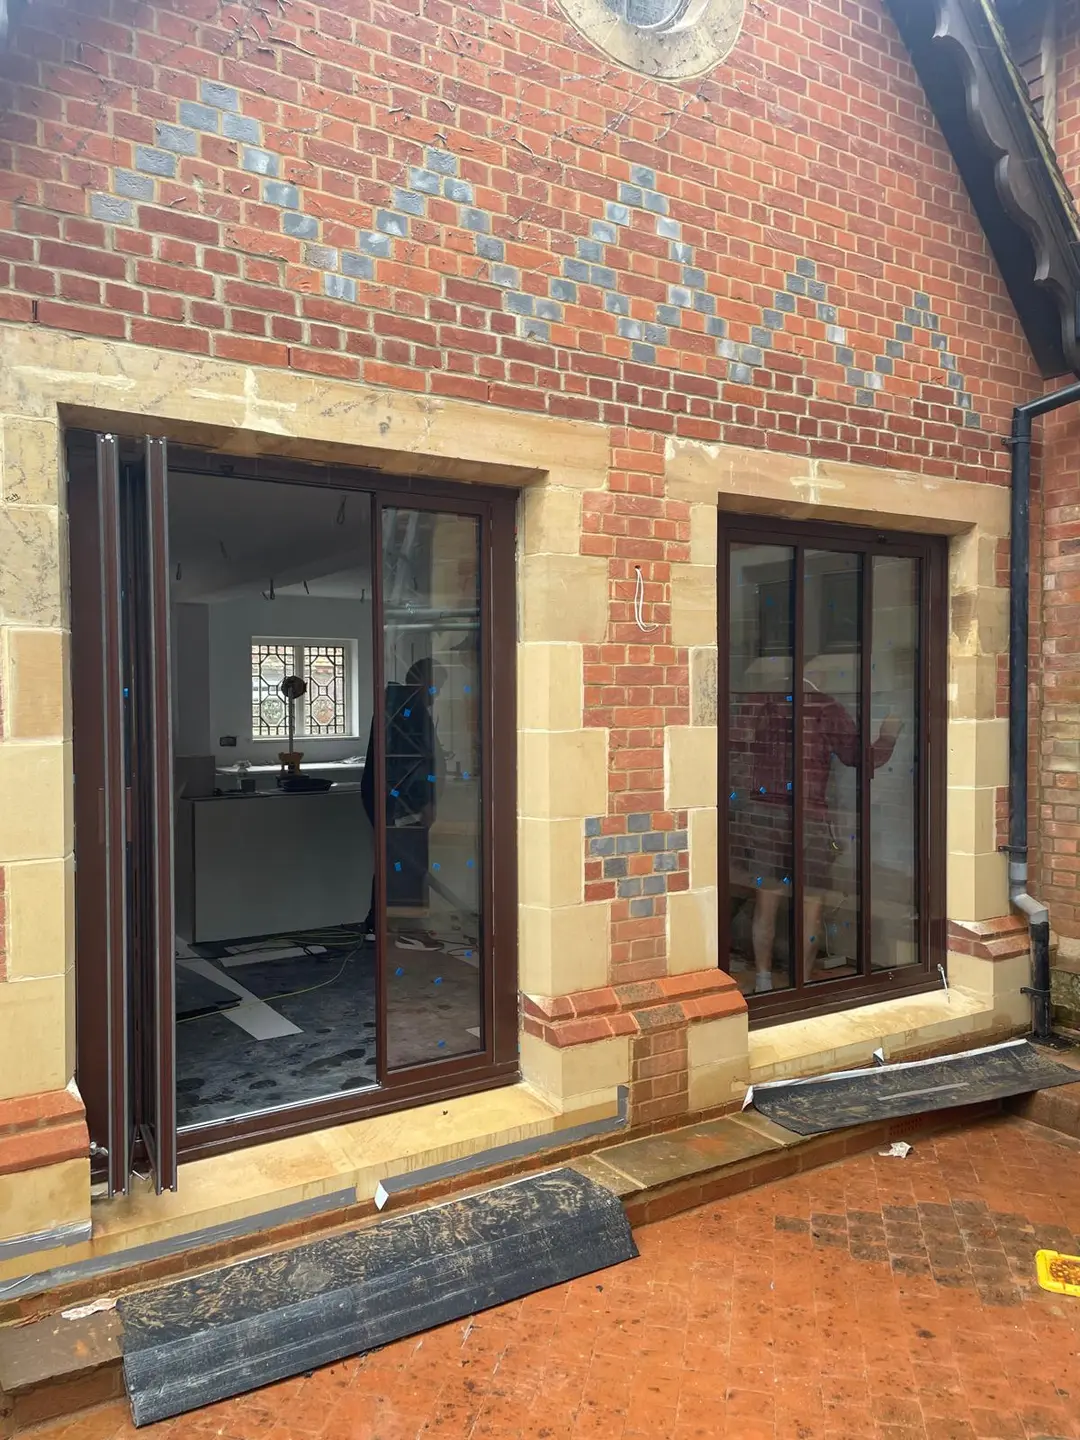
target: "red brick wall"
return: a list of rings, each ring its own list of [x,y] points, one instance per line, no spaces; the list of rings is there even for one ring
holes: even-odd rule
[[[1080,193],[1080,0],[1058,0],[1057,47],[1057,93],[1055,145],[1065,176],[1075,195]]]
[[[680,84],[654,82],[615,66],[580,37],[551,0],[456,5],[448,0],[344,0],[323,7],[296,0],[256,9],[209,0],[135,6],[130,0],[32,0],[0,61],[0,318],[651,430],[980,477],[1004,467],[993,438],[1016,389],[1031,390],[1031,368],[1014,316],[901,45],[876,0],[795,0],[751,6],[735,52],[708,77]]]

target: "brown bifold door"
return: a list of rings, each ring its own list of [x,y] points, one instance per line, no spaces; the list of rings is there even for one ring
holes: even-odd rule
[[[88,436],[75,432],[68,439],[69,514],[71,525],[73,736],[75,784],[77,973],[77,1080],[86,1105],[95,1177],[106,1180],[111,1194],[126,1193],[133,1164],[148,1165],[158,1191],[176,1184],[173,955],[172,802],[167,590],[166,465],[165,441],[126,442],[113,435]]]

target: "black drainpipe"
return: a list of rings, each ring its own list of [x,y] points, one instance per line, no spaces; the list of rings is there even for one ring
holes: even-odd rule
[[[1052,1041],[1049,948],[1050,929],[1048,907],[1028,893],[1028,747],[1029,743],[1028,654],[1030,561],[1030,475],[1032,420],[1080,400],[1080,382],[1014,408],[1011,437],[1010,631],[1009,676],[1009,774],[1010,808],[1008,854],[1010,903],[1028,918],[1033,958],[1033,986],[1023,988],[1033,1001],[1033,1039],[1044,1042]]]

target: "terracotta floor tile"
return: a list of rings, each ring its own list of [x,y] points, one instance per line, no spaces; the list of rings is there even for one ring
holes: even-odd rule
[[[1075,1151],[1015,1122],[991,1121],[963,1132],[918,1141],[904,1163],[869,1154],[666,1220],[637,1232],[641,1260],[548,1291],[177,1420],[135,1433],[124,1405],[113,1404],[36,1434],[38,1440],[272,1440],[1023,1440],[1044,1436],[1080,1440],[1080,1302],[1047,1295],[1033,1284],[1038,1234],[1080,1234],[1080,1198]]]

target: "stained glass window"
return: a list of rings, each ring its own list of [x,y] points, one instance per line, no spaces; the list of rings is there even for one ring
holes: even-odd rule
[[[306,681],[308,691],[295,705],[295,736],[307,738],[349,736],[349,681],[346,645],[338,643],[257,639],[251,644],[252,690],[252,738],[287,738],[289,731],[288,705],[279,688],[286,675],[298,675]]]

